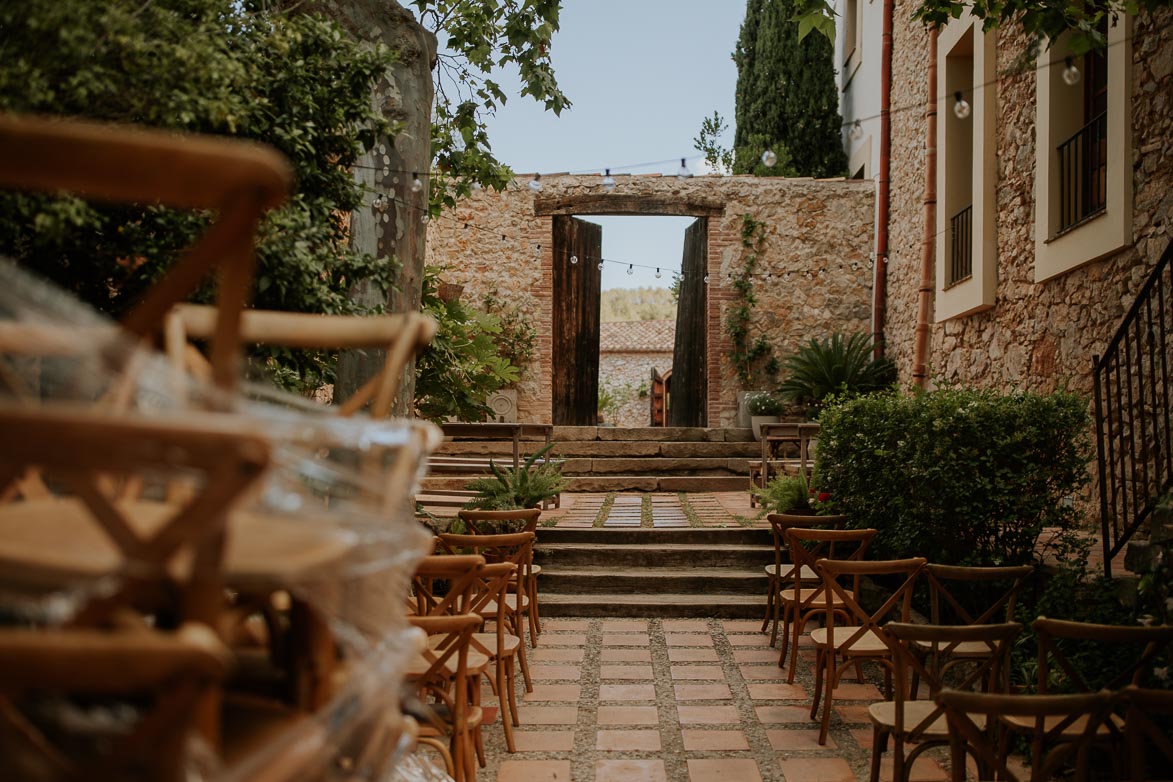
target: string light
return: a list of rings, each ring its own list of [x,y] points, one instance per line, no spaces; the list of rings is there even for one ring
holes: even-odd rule
[[[660,268],[656,268],[655,275],[654,275],[656,279],[661,279],[662,275]]]
[[[853,140],[858,140],[862,137],[863,133],[862,125],[860,119],[855,119],[851,126],[849,133],[849,137]]]
[[[421,216],[421,222],[425,224],[426,224],[430,222],[430,214],[426,212]]]
[[[1065,66],[1062,75],[1063,81],[1069,86],[1074,86],[1081,80],[1081,73],[1078,67],[1076,66],[1072,57],[1069,56],[1065,58]]]
[[[372,205],[375,210],[382,211],[386,208],[387,202],[383,195],[380,193],[373,199]]]
[[[540,243],[536,245],[535,250],[535,256],[540,258],[541,256],[542,246]]]
[[[601,259],[600,260],[597,267],[600,272],[604,269],[604,261],[605,260]]]
[[[412,173],[413,179],[411,185],[411,191],[417,193],[422,191],[424,187],[422,180],[420,178],[418,173]]]
[[[965,100],[961,91],[954,92],[955,101],[953,111],[956,117],[962,120],[966,119],[970,116],[971,110],[969,102]]]
[[[608,191],[613,191],[616,186],[616,181],[611,175],[609,167],[605,171],[605,175],[602,181],[603,188]]]
[[[534,192],[538,192],[542,190],[542,185],[540,181],[541,176],[540,173],[535,173],[533,178],[528,184],[529,189]]]
[[[630,276],[634,274],[634,264],[630,264],[628,265],[627,274]]]
[[[761,154],[761,162],[767,167],[773,167],[777,162],[777,155],[771,150],[768,149]]]
[[[710,281],[710,275],[706,273],[703,278],[703,282],[708,285]]]
[[[577,265],[578,261],[578,256],[576,255],[571,255],[570,260],[571,265]]]
[[[678,170],[677,175],[678,180],[683,181],[687,180],[691,175],[686,163],[686,158],[681,158],[680,161],[681,164]]]

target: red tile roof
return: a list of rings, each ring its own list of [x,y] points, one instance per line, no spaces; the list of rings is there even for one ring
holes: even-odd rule
[[[675,320],[651,320],[644,321],[606,322],[601,324],[600,345],[601,352],[661,352],[672,353],[674,345]]]

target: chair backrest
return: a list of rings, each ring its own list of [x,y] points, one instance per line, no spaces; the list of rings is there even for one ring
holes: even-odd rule
[[[835,638],[836,648],[848,648],[869,632],[884,638],[883,626],[890,621],[906,622],[910,619],[913,593],[927,560],[920,557],[897,560],[847,560],[819,559],[816,564],[816,570],[822,577],[826,611],[826,625],[829,635]],[[858,582],[864,576],[903,579],[877,609],[868,610],[859,602]],[[848,628],[842,641],[833,632],[840,610],[857,625]],[[842,582],[848,580],[855,586],[849,589]]]
[[[501,534],[517,532],[535,532],[542,511],[537,508],[495,511],[465,509],[458,511],[458,516],[464,523],[470,534]]]
[[[788,577],[783,579],[783,584],[788,581],[797,586],[804,568],[817,574],[816,563],[822,559],[836,559],[859,561],[863,559],[872,540],[878,532],[874,529],[846,530],[830,530],[796,527],[790,527],[784,533],[793,567]],[[801,601],[800,610],[809,607],[816,595],[812,592],[805,601]],[[852,585],[853,593],[858,587],[858,578]]]
[[[769,513],[766,518],[771,527],[774,549],[774,562],[777,573],[787,556],[787,544],[785,536],[786,529],[793,528],[842,529],[849,518],[845,515],[812,516],[799,516],[787,514]]]
[[[479,555],[434,555],[421,558],[413,575],[411,594],[408,599],[409,610],[416,616],[441,616],[471,613],[474,595],[477,589],[479,576],[486,564],[485,558]]]
[[[1024,627],[1017,623],[973,625],[969,626],[920,624],[890,622],[883,626],[883,638],[893,652],[896,672],[894,692],[896,731],[917,740],[944,712],[940,706],[921,717],[915,725],[909,726],[905,723],[905,703],[911,690],[909,672],[915,672],[934,698],[944,687],[942,668],[937,663],[962,644],[979,644],[987,646],[989,654],[967,658],[968,668],[964,676],[957,676],[948,683],[952,689],[997,693],[1006,691],[1008,680],[1007,661],[1012,644]]]
[[[425,669],[412,675],[412,683],[423,697],[431,696],[447,706],[456,732],[464,731],[464,721],[467,717],[468,689],[463,683],[468,675],[468,655],[472,635],[480,625],[482,619],[474,614],[453,614],[441,616],[412,616],[408,618],[412,625],[424,630],[430,639],[420,653],[426,664]],[[454,681],[459,685],[450,686]]]
[[[1129,684],[1145,687],[1159,654],[1173,651],[1173,625],[1146,626],[1125,626],[1085,623],[1039,617],[1032,625],[1038,641],[1038,689],[1039,693],[1056,692],[1091,692],[1100,689],[1119,689]],[[1103,681],[1087,680],[1088,666],[1079,669],[1072,661],[1075,655],[1089,651],[1098,654],[1115,652],[1114,661],[1122,665],[1100,668]]]
[[[516,568],[516,579],[510,588],[515,589],[521,594],[525,594],[531,573],[533,554],[533,546],[536,536],[532,531],[495,535],[475,535],[444,533],[438,536],[440,549],[450,553],[469,551],[483,556],[487,563],[511,562]]]
[[[1016,782],[1026,782],[1027,778],[1016,775],[998,749],[994,737],[974,720],[974,715],[985,715],[989,721],[1002,715],[1034,719],[1034,739],[1048,751],[1038,760],[1037,768],[1032,768],[1030,779],[1051,779],[1055,772],[1075,756],[1073,765],[1076,782],[1087,780],[1090,768],[1089,757],[1096,735],[1102,726],[1111,724],[1109,719],[1115,700],[1113,694],[1107,691],[1066,695],[1017,695],[978,693],[945,689],[937,695],[936,703],[943,707],[949,729],[952,761],[952,780],[965,781],[966,764],[963,758],[968,751],[983,768],[994,769],[996,778]],[[1071,735],[1078,729],[1077,737],[1071,741]],[[1054,741],[1062,735],[1063,741]]]
[[[929,563],[926,567],[925,573],[930,595],[930,621],[935,624],[970,625],[1012,621],[1017,597],[1028,584],[1035,571],[1034,565],[1012,566],[954,566]]]
[[[374,348],[383,351],[381,370],[349,398],[335,401],[340,415],[352,415],[368,405],[371,418],[380,419],[388,417],[407,363],[432,340],[437,330],[435,321],[418,313],[369,316],[326,315],[252,310],[245,310],[240,317],[240,342],[250,344],[262,344],[305,349],[355,349]],[[182,303],[168,313],[166,325],[166,349],[173,365],[199,376],[208,376],[212,368],[189,340],[210,340],[214,336],[218,315],[216,308]]]
[[[1119,693],[1126,706],[1125,717],[1125,734],[1128,746],[1130,779],[1134,782],[1146,782],[1151,779],[1169,779],[1173,777],[1173,691],[1140,688],[1130,685]]]
[[[0,115],[0,185],[39,191],[67,191],[109,202],[160,204],[179,208],[218,210],[216,222],[152,288],[124,320],[123,326],[141,337],[160,330],[169,307],[193,293],[213,268],[219,266],[218,299],[221,307],[215,329],[212,356],[214,382],[228,389],[236,384],[239,353],[238,328],[241,308],[248,299],[254,267],[253,238],[262,213],[282,203],[292,187],[292,170],[276,151],[255,144],[218,138],[177,135],[174,131],[152,130],[56,119]]]

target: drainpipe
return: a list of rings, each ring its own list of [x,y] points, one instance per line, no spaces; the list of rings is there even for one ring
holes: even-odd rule
[[[930,33],[929,62],[927,71],[928,91],[928,103],[926,107],[926,149],[924,215],[921,278],[918,294],[918,307],[913,364],[913,383],[919,389],[923,389],[927,382],[927,364],[929,348],[930,311],[934,289],[934,273],[937,152],[936,148],[937,126],[937,60],[938,38],[937,31],[933,29]]]
[[[874,358],[882,358],[885,353],[885,330],[890,201],[890,159],[891,137],[890,120],[893,22],[894,10],[894,0],[884,0],[881,45],[881,96],[879,168],[877,183],[875,258],[875,274],[873,288],[873,317],[872,330]]]

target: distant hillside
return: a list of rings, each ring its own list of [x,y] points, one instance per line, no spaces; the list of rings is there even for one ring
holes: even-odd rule
[[[677,305],[669,289],[645,287],[644,288],[603,290],[601,294],[601,322],[664,320],[675,321]]]

